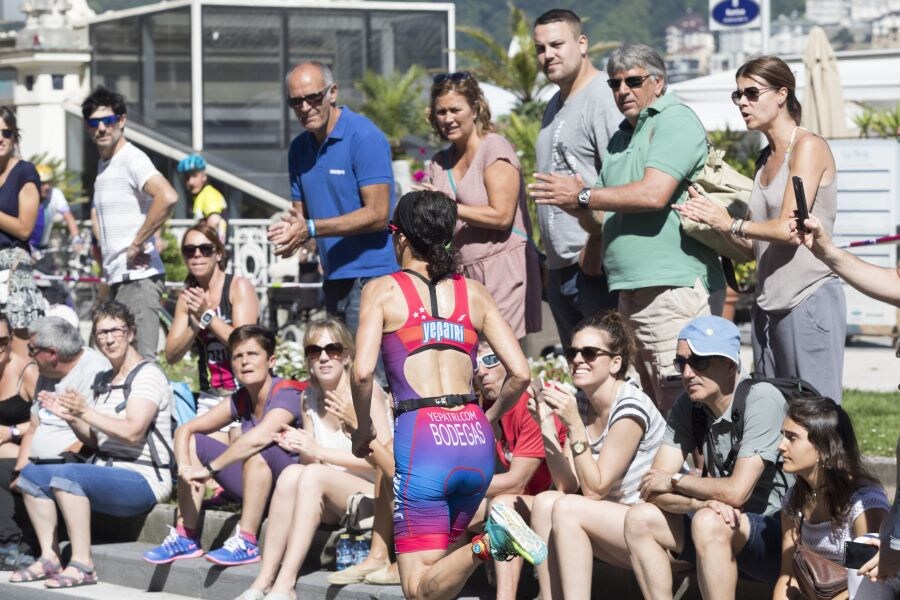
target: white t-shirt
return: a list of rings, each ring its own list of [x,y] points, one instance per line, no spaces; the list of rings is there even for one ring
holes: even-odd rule
[[[612,426],[622,418],[630,418],[636,420],[644,430],[636,453],[623,477],[614,483],[604,499],[610,501],[629,505],[637,503],[640,499],[640,485],[642,478],[649,470],[664,434],[666,422],[650,398],[630,381],[625,381],[620,387],[614,400],[605,429],[597,439],[592,439],[588,431],[588,442],[594,459],[598,457]]]
[[[119,283],[126,280],[137,280],[164,273],[164,266],[152,240],[145,245],[151,257],[150,267],[130,270],[126,267],[126,251],[144,222],[153,198],[142,190],[152,176],[159,173],[146,154],[130,143],[126,143],[110,160],[100,160],[94,191],[93,205],[97,213],[104,272],[109,283]]]
[[[111,437],[95,429],[98,446],[98,452],[125,459],[121,461],[113,460],[112,466],[133,471],[145,478],[158,502],[166,501],[171,492],[172,482],[168,469],[162,466],[174,460],[156,435],[147,433],[137,444],[130,444],[122,440]],[[150,400],[158,407],[155,419],[155,427],[162,435],[169,447],[173,448],[171,422],[172,392],[167,379],[161,369],[152,364],[145,364],[139,371],[132,382],[128,403]],[[115,387],[108,393],[97,397],[94,408],[98,413],[114,418],[125,419],[127,408],[116,414],[115,409],[124,399],[124,389]],[[161,463],[158,470],[154,468],[148,438],[152,439],[155,446]],[[119,385],[124,384],[124,380],[111,382]],[[97,464],[106,464],[102,460]]]
[[[82,355],[67,375],[60,379],[39,376],[36,388],[36,394],[42,391],[61,393],[71,390],[77,391],[91,404],[93,400],[93,392],[91,388],[97,374],[112,369],[111,364],[101,353],[89,347],[84,347]],[[39,422],[32,439],[30,457],[35,458],[55,458],[78,440],[68,423],[53,414],[48,410],[40,407],[40,402],[36,400],[32,405],[32,414],[37,415]]]

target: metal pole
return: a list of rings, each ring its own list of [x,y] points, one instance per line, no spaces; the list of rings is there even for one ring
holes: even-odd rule
[[[760,5],[761,33],[762,40],[761,47],[761,51],[764,56],[769,54],[770,33],[771,21],[770,0],[761,0]]]
[[[191,140],[192,149],[197,152],[202,151],[203,147],[203,75],[202,60],[203,56],[202,23],[202,7],[201,0],[192,0],[191,5],[191,95],[191,103],[192,131]]]

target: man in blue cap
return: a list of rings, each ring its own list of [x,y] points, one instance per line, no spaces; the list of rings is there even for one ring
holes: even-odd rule
[[[625,521],[625,534],[636,575],[645,599],[673,598],[671,558],[696,565],[699,585],[704,598],[734,598],[738,575],[773,585],[779,575],[781,558],[781,525],[779,515],[783,498],[792,481],[778,467],[778,448],[786,406],[782,393],[769,382],[742,380],[740,373],[740,333],[733,323],[720,317],[706,316],[693,319],[678,335],[675,364],[686,390],[677,398],[668,418],[666,431],[650,472],[643,478],[641,490],[645,503],[630,508]],[[683,471],[684,460],[697,449],[705,455],[704,477]],[[735,421],[743,421],[743,433],[735,437]],[[743,394],[743,403],[734,399]]]

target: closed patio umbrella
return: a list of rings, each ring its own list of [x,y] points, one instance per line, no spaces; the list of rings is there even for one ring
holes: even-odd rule
[[[826,138],[851,137],[851,133],[847,127],[842,88],[837,66],[837,58],[822,27],[815,26],[810,30],[804,56],[805,74],[805,91],[803,100],[801,126]]]

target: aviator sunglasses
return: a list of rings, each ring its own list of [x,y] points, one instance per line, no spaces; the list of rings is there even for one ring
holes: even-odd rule
[[[458,71],[460,72],[446,73],[439,73],[433,76],[433,85],[440,85],[449,80],[452,83],[456,84],[470,78],[471,74],[467,71]]]
[[[194,257],[197,250],[199,250],[202,257],[207,257],[207,258],[212,256],[215,250],[215,245],[208,243],[196,245],[190,244],[184,245],[181,250],[182,255],[186,260]]]
[[[739,91],[739,89],[732,92],[731,97],[732,100],[735,105],[739,105],[742,96],[746,97],[749,102],[756,102],[761,94],[778,88],[767,86],[759,87],[751,86]]]
[[[582,357],[586,362],[591,362],[595,360],[600,356],[605,356],[612,357],[616,354],[600,348],[588,346],[580,347],[569,347],[564,350],[564,355],[568,362],[573,362],[580,353]]]
[[[623,78],[611,78],[607,80],[607,82],[612,91],[618,91],[623,80],[627,87],[631,89],[641,87],[647,78],[652,76],[650,74],[643,76],[631,76]]]
[[[688,357],[680,356],[676,356],[673,362],[673,364],[678,373],[683,373],[686,365],[689,365],[694,372],[701,372],[706,370],[709,368],[711,357],[707,356],[700,356],[692,354]]]
[[[312,344],[305,346],[304,351],[307,358],[312,359],[318,358],[324,350],[330,359],[337,359],[342,357],[344,349],[341,343],[327,343],[324,347],[318,345]]]

